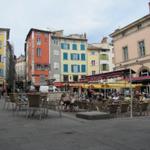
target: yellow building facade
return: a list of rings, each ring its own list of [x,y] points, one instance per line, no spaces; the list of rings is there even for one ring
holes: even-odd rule
[[[83,78],[87,75],[87,58],[86,54],[87,48],[87,41],[85,37],[79,38],[81,37],[76,37],[72,36],[68,38],[62,38],[60,44],[61,42],[61,81],[64,82],[76,82]]]
[[[108,72],[113,71],[114,66],[113,59],[114,55],[113,53],[113,49],[112,45],[107,42],[107,38],[103,38],[103,39],[100,43],[88,44],[87,53],[87,74],[89,75],[93,75],[97,74],[104,73]]]
[[[3,85],[6,79],[6,54],[7,52],[6,53],[7,45],[7,41],[9,37],[9,29],[4,28],[0,28],[0,85]]]

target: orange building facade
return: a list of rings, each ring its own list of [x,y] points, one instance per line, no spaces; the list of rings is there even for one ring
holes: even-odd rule
[[[26,80],[31,82],[31,84],[39,86],[37,85],[40,85],[45,84],[45,80],[48,79],[49,73],[49,62],[50,62],[49,58],[50,54],[50,32],[42,30],[34,29],[30,29],[30,30],[26,38],[25,48],[26,66]]]

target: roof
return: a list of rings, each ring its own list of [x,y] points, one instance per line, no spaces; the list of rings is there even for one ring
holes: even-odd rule
[[[120,29],[116,29],[113,33],[110,34],[111,37],[113,37],[121,33],[122,32],[123,32],[129,29],[130,28],[131,28],[141,23],[146,20],[150,19],[150,14],[147,15],[135,21],[124,27]]]
[[[54,31],[44,30],[33,28],[31,28],[28,33],[25,40],[26,42],[28,38],[32,32],[33,31],[47,33],[53,33],[51,36],[55,38],[64,39],[70,40],[74,40],[87,41],[87,39],[82,37],[70,36],[72,35],[66,36],[60,36],[56,35],[58,31],[59,32],[62,32],[63,30]],[[73,35],[77,35],[79,34],[75,34]]]
[[[9,37],[10,29],[8,28],[0,28],[0,31],[6,31],[7,33],[7,39],[9,39]]]
[[[94,43],[92,44],[88,44],[88,49],[91,50],[100,50],[104,49],[107,50],[105,49],[110,50],[110,46],[112,46],[108,43]]]
[[[44,30],[33,28],[31,28],[28,33],[25,40],[26,42],[28,38],[32,32],[33,31],[46,33],[54,33],[48,30]]]
[[[91,50],[98,50],[101,49],[91,44],[88,44],[88,49]]]
[[[87,41],[87,39],[85,38],[80,38],[67,36],[58,36],[52,35],[52,37],[61,39],[72,40],[83,41]]]

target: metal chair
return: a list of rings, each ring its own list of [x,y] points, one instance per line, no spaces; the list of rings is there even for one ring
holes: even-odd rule
[[[26,117],[29,118],[31,117],[35,117],[35,113],[38,112],[39,112],[39,119],[41,119],[42,115],[42,109],[40,105],[41,105],[40,94],[38,93],[29,93],[31,94],[27,94],[28,98],[28,108],[26,112]]]

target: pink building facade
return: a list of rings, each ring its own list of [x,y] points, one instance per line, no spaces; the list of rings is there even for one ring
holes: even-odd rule
[[[128,25],[120,29],[115,30],[110,36],[111,36],[113,40],[114,50],[115,66],[116,70],[130,68],[136,72],[133,78],[132,79],[133,82],[142,83],[146,88],[145,87],[146,92],[150,92],[150,45],[150,14],[147,15]]]

